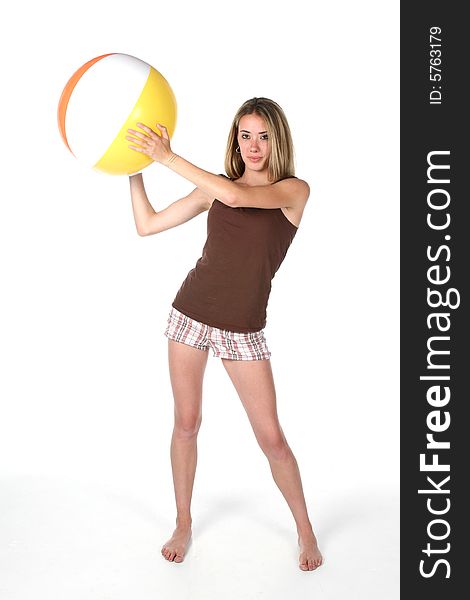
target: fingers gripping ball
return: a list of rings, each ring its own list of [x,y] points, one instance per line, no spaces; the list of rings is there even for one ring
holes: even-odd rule
[[[130,55],[114,53],[100,56],[88,61],[73,74],[63,90],[58,107],[58,119],[59,131],[66,146],[77,159],[96,170],[115,175],[126,175],[138,172],[153,162],[150,157],[129,148],[126,138],[127,129],[135,127],[137,122],[152,124],[161,123],[166,125],[170,138],[173,134],[176,123],[176,102],[172,89],[164,77],[153,67],[141,60]]]

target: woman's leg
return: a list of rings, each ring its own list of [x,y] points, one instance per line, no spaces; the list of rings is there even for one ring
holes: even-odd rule
[[[208,356],[207,351],[197,349],[185,344],[168,339],[168,350],[170,377],[174,398],[174,425],[170,451],[177,513],[176,520],[176,528],[172,536],[163,546],[161,552],[168,561],[183,562],[185,550],[191,536],[191,518],[190,507],[197,461],[197,436],[202,418],[202,390],[203,378]]]
[[[299,565],[302,570],[313,570],[322,564],[322,559],[308,515],[298,465],[281,428],[277,413],[275,389],[270,360],[235,360],[221,359],[235,387],[249,418],[258,443],[268,459],[273,477],[290,508],[296,523],[301,551]]]

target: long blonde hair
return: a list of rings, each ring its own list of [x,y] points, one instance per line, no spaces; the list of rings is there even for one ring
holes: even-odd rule
[[[238,179],[245,172],[245,166],[240,153],[235,151],[238,145],[237,138],[240,119],[245,115],[256,114],[265,120],[271,149],[268,161],[268,178],[272,183],[294,175],[294,149],[290,129],[284,112],[280,106],[272,100],[261,97],[255,97],[243,103],[234,117],[228,138],[225,157],[225,169],[228,176],[232,179]]]

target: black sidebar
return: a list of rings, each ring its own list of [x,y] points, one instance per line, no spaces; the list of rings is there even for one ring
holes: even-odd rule
[[[470,574],[467,546],[469,497],[465,493],[469,477],[470,423],[467,417],[470,397],[466,379],[470,377],[469,284],[470,273],[469,116],[468,89],[470,24],[463,14],[465,3],[430,1],[424,2],[401,2],[401,306],[401,599],[450,600],[468,596],[467,579]]]

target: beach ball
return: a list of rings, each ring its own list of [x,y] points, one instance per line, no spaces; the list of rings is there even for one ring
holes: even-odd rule
[[[58,107],[58,124],[62,140],[73,155],[82,163],[104,173],[116,175],[128,175],[140,171],[153,162],[151,158],[128,147],[129,143],[125,138],[128,128],[136,128],[136,122],[142,122],[158,132],[156,122],[165,125],[171,138],[175,128],[177,107],[174,94],[169,84],[160,72],[142,60],[126,54],[112,53],[93,58],[78,69],[68,81],[61,95]]]

